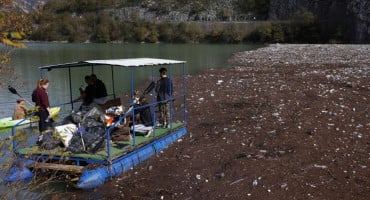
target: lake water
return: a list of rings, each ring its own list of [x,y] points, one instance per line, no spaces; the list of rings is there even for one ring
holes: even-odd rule
[[[213,44],[80,44],[58,43],[27,43],[27,48],[14,50],[14,54],[11,65],[15,68],[16,75],[3,77],[1,81],[3,89],[0,92],[0,118],[8,116],[11,116],[13,107],[18,96],[9,92],[6,87],[10,85],[16,89],[20,95],[31,101],[31,93],[35,86],[36,81],[40,78],[40,72],[38,67],[63,63],[88,60],[105,59],[117,59],[143,57],[182,60],[187,62],[186,66],[188,74],[194,74],[205,69],[214,68],[227,67],[227,60],[233,53],[243,51],[251,50],[260,47],[256,45],[235,45]],[[53,73],[47,73],[46,78],[52,81],[49,87],[49,98],[52,105],[57,105],[69,101],[68,73],[59,72]],[[79,70],[77,71],[72,71],[72,81],[75,87],[77,87],[74,91],[74,98],[78,96],[78,87],[81,85],[85,85],[83,78],[86,75],[92,73],[89,71]],[[107,85],[108,91],[112,84],[110,71],[107,73],[103,72],[96,72]],[[147,71],[142,73],[138,80],[144,82],[143,79],[147,79],[149,75]],[[119,87],[117,93],[127,92],[127,87]],[[128,79],[128,73],[126,77],[119,77],[118,80]],[[126,83],[115,83],[115,85],[129,85]]]

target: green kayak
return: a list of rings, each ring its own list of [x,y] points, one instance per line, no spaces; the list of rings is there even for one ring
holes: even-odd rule
[[[0,129],[11,127],[17,125],[23,125],[38,121],[38,117],[33,117],[24,119],[12,120],[12,117],[8,117],[0,119]],[[53,118],[58,115],[59,112],[61,108],[59,107],[55,107],[51,108],[51,117]]]

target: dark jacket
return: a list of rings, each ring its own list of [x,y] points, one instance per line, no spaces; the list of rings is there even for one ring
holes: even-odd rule
[[[148,106],[145,105],[148,105],[146,104],[142,105],[136,104],[135,103],[134,108],[137,108],[139,109],[136,109],[136,110],[140,115],[140,119],[143,125],[144,124],[146,126],[153,126],[153,122],[151,110],[149,106]],[[137,107],[141,107],[142,106],[147,106],[141,108],[140,108]]]
[[[36,106],[39,106],[39,110],[45,110],[49,107],[50,107],[49,101],[48,99],[48,95],[45,89],[41,87],[34,90],[32,94],[32,101],[36,103]]]
[[[83,103],[84,105],[88,105],[92,103],[94,99],[94,98],[96,95],[96,90],[94,86],[92,85],[88,85],[85,90],[85,92],[84,90],[85,95],[83,99]]]
[[[164,101],[170,99],[171,95],[172,97],[173,89],[172,80],[167,77],[162,77],[161,79],[157,81],[156,88],[157,97],[157,101]]]
[[[96,91],[96,96],[94,97],[99,98],[108,96],[105,84],[99,79],[97,79],[94,84]]]

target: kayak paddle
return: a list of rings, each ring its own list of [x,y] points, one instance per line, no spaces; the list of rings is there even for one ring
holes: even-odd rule
[[[34,104],[33,104],[21,96],[17,91],[17,90],[9,85],[8,88],[9,91],[13,94],[17,95],[21,98],[25,99],[25,100],[29,105],[34,106]]]

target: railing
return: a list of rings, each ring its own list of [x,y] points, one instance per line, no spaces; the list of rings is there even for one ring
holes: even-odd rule
[[[136,143],[135,122],[135,110],[137,110],[145,108],[150,107],[152,111],[154,111],[154,108],[159,105],[157,104],[163,103],[170,102],[170,119],[169,123],[170,127],[169,126],[170,130],[173,128],[172,125],[174,112],[173,114],[173,102],[174,100],[183,98],[186,95],[179,95],[175,97],[170,97],[170,99],[163,101],[157,101],[140,106],[135,107],[131,110],[121,115],[114,123],[110,125],[106,132],[107,148],[108,161],[111,162],[111,146],[110,141],[111,139],[110,134],[114,128],[129,116],[132,116],[132,129],[131,128],[129,129],[133,131],[132,132],[133,139],[132,144],[136,148]],[[155,112],[153,112],[152,113],[153,125],[154,133],[153,131],[154,138],[156,135],[156,128],[155,130],[156,124],[156,116]]]

